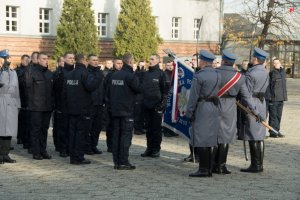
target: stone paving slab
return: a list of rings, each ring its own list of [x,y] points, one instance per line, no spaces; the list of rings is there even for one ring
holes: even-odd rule
[[[300,137],[299,133],[300,127],[300,80],[288,79],[289,101],[285,103],[282,124],[282,132],[286,134],[286,138],[278,139],[269,138],[265,141],[266,149],[263,173],[253,174],[241,173],[238,169],[249,166],[249,162],[244,160],[242,142],[238,141],[230,147],[228,161],[228,168],[233,171],[231,175],[215,175],[211,178],[191,178],[187,175],[196,170],[198,165],[191,163],[184,163],[183,159],[189,152],[187,142],[181,138],[163,138],[161,158],[155,159],[139,157],[145,149],[145,135],[138,136],[134,135],[133,142],[130,152],[130,159],[138,168],[133,171],[121,171],[113,170],[112,155],[106,151],[101,155],[86,156],[94,164],[83,166],[70,165],[68,159],[59,157],[53,148],[53,139],[49,130],[48,148],[54,159],[38,161],[33,160],[29,154],[13,141],[16,150],[11,151],[11,156],[17,160],[17,164],[8,164],[0,165],[0,200],[64,200],[68,199],[77,200],[85,199],[122,200],[142,200],[151,199],[167,200],[182,199],[186,200],[193,199],[212,199],[216,200],[247,199],[279,199],[300,199]],[[105,151],[105,133],[101,133],[99,146]]]

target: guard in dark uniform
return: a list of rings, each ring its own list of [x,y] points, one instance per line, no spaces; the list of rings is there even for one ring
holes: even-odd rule
[[[251,61],[253,65],[246,73],[246,85],[248,90],[250,94],[250,99],[247,101],[251,101],[255,110],[252,112],[257,115],[257,119],[253,118],[250,114],[247,114],[246,129],[241,129],[246,131],[244,139],[249,141],[251,159],[251,163],[250,167],[245,169],[241,169],[242,172],[250,172],[255,173],[264,171],[263,170],[264,145],[264,141],[266,134],[266,128],[259,122],[266,119],[266,106],[265,95],[269,82],[269,76],[267,71],[265,68],[264,63],[268,54],[264,51],[258,48],[254,48],[253,56]]]
[[[70,139],[69,143],[70,163],[78,165],[83,164],[88,164],[92,163],[84,158],[84,151],[88,145],[86,139],[89,133],[91,126],[91,116],[93,105],[91,94],[98,86],[101,80],[101,77],[98,77],[93,74],[88,72],[86,68],[86,59],[83,54],[76,55],[76,60],[75,69],[68,73],[66,77],[65,83],[66,91],[66,99],[69,117],[69,129]]]
[[[24,149],[28,149],[30,143],[29,139],[30,129],[29,124],[27,118],[28,120],[29,113],[27,109],[28,103],[27,95],[26,90],[26,84],[25,75],[28,70],[29,62],[29,56],[27,55],[22,55],[21,60],[21,65],[16,68],[16,72],[18,77],[20,96],[21,103],[21,107],[18,118],[18,134],[17,139],[20,140],[18,143],[22,143]]]
[[[102,125],[103,104],[104,100],[104,92],[103,83],[104,77],[103,73],[98,66],[98,60],[97,56],[92,54],[88,56],[88,66],[87,68],[89,73],[91,73],[100,78],[100,82],[97,87],[92,93],[93,108],[92,113],[92,124],[89,136],[90,137],[88,150],[93,152],[95,154],[102,154],[102,151],[97,148],[99,137],[101,131]]]
[[[134,109],[134,102],[136,93],[140,92],[140,88],[138,79],[134,74],[132,67],[133,62],[133,58],[131,54],[125,54],[123,57],[123,65],[122,69],[113,73],[111,77],[110,90],[110,104],[111,112],[113,120],[113,155],[114,168],[120,170],[132,170],[136,168],[129,161],[129,149],[131,145],[133,127],[134,125],[133,115]]]
[[[28,109],[30,112],[30,128],[31,150],[33,154],[33,159],[39,160],[46,159],[51,159],[51,156],[46,152],[48,131],[51,115],[54,107],[53,90],[53,73],[48,70],[48,55],[44,53],[39,53],[37,57],[38,64],[32,65],[26,74],[26,83],[28,94]]]
[[[66,88],[65,86],[64,88],[64,83],[69,72],[70,73],[74,68],[74,62],[75,64],[74,54],[70,52],[66,52],[68,53],[65,53],[63,59],[64,59],[64,63],[63,67],[60,66],[54,73],[54,86],[55,102],[54,123],[56,128],[57,136],[57,149],[60,153],[59,152],[60,157],[67,157],[69,154],[69,117],[67,108],[66,103],[66,99],[64,95]]]
[[[218,118],[219,114],[218,103],[219,105],[219,99],[217,95],[221,85],[221,77],[219,73],[212,66],[213,60],[216,58],[213,54],[204,50],[200,50],[200,64],[201,70],[195,73],[192,82],[191,86],[189,99],[188,99],[186,115],[190,119],[191,123],[191,135],[191,139],[192,143],[199,155],[199,167],[198,171],[189,175],[189,176],[194,177],[212,177],[212,166],[213,158],[212,154],[214,146],[217,146],[217,139],[219,127],[219,122]]]
[[[162,139],[161,122],[162,124],[162,115],[165,109],[168,90],[167,82],[165,73],[159,68],[160,57],[156,54],[150,55],[150,63],[149,70],[144,74],[142,86],[144,99],[143,103],[144,107],[144,113],[146,120],[147,130],[146,134],[147,142],[147,147],[144,153],[141,154],[142,157],[150,157],[155,158],[160,156],[160,152]]]

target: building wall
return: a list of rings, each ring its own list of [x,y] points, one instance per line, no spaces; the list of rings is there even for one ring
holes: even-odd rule
[[[175,0],[159,0],[152,0],[151,3],[153,12],[153,16],[155,16],[158,27],[159,33],[164,42],[159,48],[159,53],[163,55],[162,49],[169,48],[179,55],[185,56],[194,54],[196,50],[196,40],[194,37],[194,19],[200,19],[203,15],[203,19],[199,39],[200,47],[214,51],[218,50],[220,27],[220,0]],[[63,0],[40,0],[36,1],[32,0],[1,0],[0,9],[0,49],[8,48],[14,60],[15,59],[25,53],[29,54],[33,51],[45,51],[51,54],[53,51],[56,33],[56,29],[62,10]],[[93,0],[92,8],[95,12],[95,22],[97,25],[98,13],[108,13],[108,32],[107,37],[100,37],[101,59],[111,58],[113,49],[112,40],[117,22],[118,13],[120,12],[120,0]],[[50,34],[41,34],[39,31],[39,8],[44,8],[51,9],[50,20]],[[10,32],[6,31],[6,6],[17,6],[17,32]],[[180,17],[179,35],[179,39],[172,39],[172,17]]]

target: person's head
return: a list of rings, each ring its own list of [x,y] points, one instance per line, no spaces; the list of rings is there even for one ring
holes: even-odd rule
[[[221,62],[219,58],[216,58],[213,62],[212,66],[215,68],[217,68],[221,66]],[[233,65],[232,63],[231,67]]]
[[[243,70],[247,70],[248,68],[249,61],[247,60],[243,60],[242,62],[242,66],[241,66]]]
[[[190,66],[190,61],[187,59],[184,61],[187,66]]]
[[[215,59],[215,55],[205,50],[201,50],[199,56],[200,54],[200,62],[199,64],[200,68],[203,68],[207,66],[212,66],[212,64]]]
[[[108,69],[112,69],[113,67],[113,61],[111,60],[106,60],[105,67]]]
[[[266,58],[268,55],[268,53],[263,50],[262,50],[258,48],[254,48],[253,56],[251,60],[251,63],[254,65],[264,65],[266,60]]]
[[[99,61],[97,56],[93,54],[90,54],[88,57],[88,64],[94,67],[98,67],[98,65]]]
[[[21,56],[21,65],[25,67],[29,65],[30,59],[29,55],[25,54]]]
[[[69,52],[66,52],[64,55],[64,63],[66,63],[68,65],[74,65],[75,61],[75,57],[73,53]]]
[[[144,68],[145,66],[145,61],[141,60],[143,61],[139,61],[138,65],[140,69]]]
[[[276,57],[273,61],[273,65],[275,69],[280,69],[282,67],[281,64],[280,60],[277,58]]]
[[[133,71],[136,71],[137,69],[137,64],[135,63],[132,65]]]
[[[173,67],[173,62],[169,61],[166,63],[166,70],[171,71],[173,70],[174,66]]]
[[[64,65],[64,57],[59,57],[57,60],[57,66],[59,67],[63,67]]]
[[[149,67],[152,67],[158,65],[160,61],[160,56],[157,54],[153,54],[150,56],[149,63]]]
[[[116,70],[120,70],[122,68],[123,64],[123,63],[122,59],[118,58],[115,58],[113,62],[114,67]]]
[[[194,54],[192,57],[192,59],[191,64],[192,68],[196,69],[197,67],[197,54]],[[201,60],[199,58],[198,60],[198,67],[200,65],[199,61]]]
[[[75,58],[76,62],[77,63],[78,63],[82,64],[86,66],[87,65],[86,56],[83,54],[77,54]]]
[[[122,58],[123,62],[123,63],[128,64],[126,65],[132,66],[134,62],[134,59],[132,54],[126,53],[128,54],[124,54],[123,56],[123,60]]]
[[[46,68],[48,67],[48,55],[46,53],[42,52],[41,52],[39,54],[38,52],[37,58],[38,64]]]
[[[39,52],[33,52],[31,55],[31,62],[34,64],[38,64],[38,58]]]

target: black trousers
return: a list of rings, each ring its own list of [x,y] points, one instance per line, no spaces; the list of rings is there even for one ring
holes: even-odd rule
[[[77,161],[79,162],[84,160],[84,151],[86,148],[88,144],[86,139],[88,134],[91,127],[91,118],[89,114],[83,114],[81,115],[69,115],[69,134],[70,136],[69,145],[70,161]]]
[[[106,132],[106,142],[108,150],[112,150],[113,146],[112,148],[113,142],[113,119],[110,111],[108,111],[106,117],[107,117]]]
[[[113,143],[112,147],[113,157],[113,161],[115,165],[125,165],[129,164],[129,158],[128,160],[129,154],[129,149],[131,145],[132,138],[132,134],[134,122],[133,118],[127,117],[113,117]]]
[[[69,115],[66,113],[60,112],[56,112],[55,114],[56,118],[55,122],[57,129],[57,139],[56,139],[58,150],[61,152],[67,153],[69,150]]]
[[[58,111],[54,111],[52,115],[52,119],[53,127],[52,131],[53,137],[53,141],[55,148],[56,151],[60,151],[60,146],[58,136],[58,122],[59,124],[57,117],[58,119],[58,113],[59,115]]]
[[[90,135],[89,144],[90,142],[90,147],[93,148],[97,147],[99,139],[99,137],[102,127],[102,122],[103,110],[104,110],[102,105],[98,105],[100,106],[94,106],[92,114],[92,123],[90,132],[89,137]]]
[[[37,155],[41,154],[46,153],[48,131],[50,122],[51,114],[50,110],[49,112],[30,111],[30,125],[31,129],[30,133],[31,145],[30,149],[31,148],[33,155]]]
[[[162,113],[157,111],[154,109],[144,109],[144,113],[146,121],[147,129],[146,135],[147,141],[147,149],[149,149],[153,151],[158,151],[161,149],[162,135],[161,129],[162,117]]]
[[[18,118],[18,133],[17,138],[21,140],[23,144],[24,148],[28,148],[30,145],[30,122],[29,118],[30,116],[30,112],[27,110],[22,108],[19,113]]]
[[[274,129],[279,131],[280,129],[280,124],[282,115],[283,105],[284,105],[283,101],[270,101],[269,104],[269,125],[273,127]],[[275,134],[274,132],[270,131],[270,134]]]

